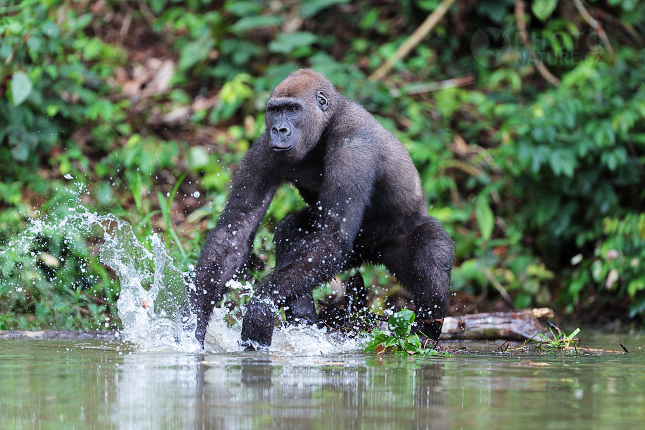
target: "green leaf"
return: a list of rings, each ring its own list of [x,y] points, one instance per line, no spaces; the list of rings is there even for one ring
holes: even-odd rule
[[[4,43],[0,44],[0,60],[5,61],[12,55],[13,51],[12,45],[10,43],[6,43],[6,40]]]
[[[12,102],[14,106],[18,106],[22,104],[28,97],[32,90],[32,84],[31,80],[27,74],[23,72],[19,71],[14,73],[12,78],[11,87]]]
[[[42,53],[41,51],[44,44],[44,39],[40,35],[34,34],[36,35],[33,35],[27,39],[27,46],[32,56],[37,56]]]
[[[614,171],[620,166],[624,165],[627,161],[628,156],[626,151],[623,147],[619,147],[610,152],[606,151],[601,154],[601,162],[605,164],[610,171]]]
[[[168,0],[151,0],[149,1],[151,10],[157,15],[159,15],[163,10]]]
[[[551,154],[549,158],[549,162],[553,172],[557,176],[563,175],[570,178],[573,177],[574,171],[576,164],[576,160],[574,154],[569,150],[562,149],[558,149],[551,152]]]
[[[372,29],[378,20],[379,14],[379,8],[373,8],[368,13],[364,15],[359,24],[359,28],[363,30],[367,30]]]
[[[300,11],[300,16],[304,18],[310,18],[316,15],[320,11],[337,4],[345,4],[349,3],[349,0],[303,0]]]
[[[598,125],[593,134],[593,139],[598,147],[612,146],[615,144],[616,140],[614,129],[609,121],[604,121]]]
[[[388,330],[395,334],[396,337],[403,338],[407,337],[410,333],[411,328],[411,324],[414,322],[415,316],[413,311],[406,309],[404,309],[392,315],[388,320]]]
[[[558,0],[533,0],[531,8],[535,16],[542,21],[545,21],[553,12],[557,6]]]
[[[186,45],[181,51],[180,58],[178,64],[178,68],[183,71],[188,69],[207,58],[214,46],[214,41],[209,33],[208,35]]]
[[[491,237],[494,226],[494,215],[489,205],[487,195],[483,194],[479,194],[475,203],[475,213],[480,232],[483,240],[486,241]]]
[[[370,352],[374,352],[379,345],[384,345],[389,340],[389,336],[375,327],[371,335],[373,337],[366,346],[365,351]]]
[[[627,291],[630,296],[630,297],[634,297],[637,292],[642,290],[645,289],[645,280],[641,278],[636,278],[638,279],[632,279],[629,283],[627,287]]]
[[[237,1],[227,3],[225,7],[226,11],[236,16],[241,17],[258,14],[262,12],[262,5],[255,1]]]
[[[276,26],[281,24],[283,20],[281,17],[275,16],[248,16],[243,18],[238,21],[232,26],[232,30],[242,32],[259,28]]]
[[[90,120],[95,121],[100,117],[104,120],[108,121],[112,119],[119,109],[118,106],[113,103],[107,99],[97,99],[92,105],[88,107],[87,112],[87,116]]]
[[[55,38],[58,37],[59,31],[58,27],[54,22],[48,21],[42,25],[41,29],[44,34],[51,38]]]
[[[58,113],[59,109],[59,107],[55,105],[51,104],[49,105],[48,105],[46,110],[48,118],[49,117],[53,117]]]
[[[195,146],[190,149],[188,160],[188,167],[193,170],[198,170],[203,169],[207,167],[209,163],[209,155],[207,151],[204,147],[200,146]]]
[[[439,0],[417,0],[416,3],[420,9],[430,12],[434,11],[439,6],[440,2]]]
[[[17,161],[20,162],[25,162],[28,158],[30,153],[29,146],[24,144],[19,144],[14,147],[11,150],[12,157]]]
[[[277,39],[269,43],[268,47],[271,52],[289,54],[293,52],[296,48],[303,47],[307,47],[314,43],[318,40],[317,36],[309,32],[296,32],[292,33],[280,33],[277,38]]]

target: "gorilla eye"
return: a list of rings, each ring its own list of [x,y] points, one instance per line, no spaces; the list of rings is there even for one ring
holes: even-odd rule
[[[292,106],[289,108],[291,112],[296,112],[298,109],[298,107],[294,106]]]

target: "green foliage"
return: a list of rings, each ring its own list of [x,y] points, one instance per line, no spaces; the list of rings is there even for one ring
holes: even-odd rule
[[[540,20],[545,21],[553,12],[557,6],[558,0],[533,0],[532,5],[531,3],[531,8],[535,16]]]
[[[30,79],[28,75],[23,72],[18,71],[13,74],[10,84],[11,86],[11,100],[14,106],[18,106],[24,102],[27,98],[31,92],[33,87]]]
[[[11,77],[7,81],[8,90],[0,100],[0,155],[3,160],[14,160],[2,169],[0,179],[4,181],[16,181],[32,187],[39,193],[50,185],[37,179],[36,171],[42,154],[48,153],[59,141],[63,132],[70,122],[81,123],[89,114],[88,106],[102,106],[102,112],[108,110],[113,115],[117,108],[107,99],[100,98],[101,93],[106,92],[106,86],[101,84],[102,77],[112,74],[115,65],[125,59],[120,50],[97,39],[85,36],[83,30],[90,23],[91,15],[85,14],[80,16],[63,5],[58,12],[67,19],[59,27],[49,15],[49,8],[58,7],[60,2],[20,2],[10,1],[6,7],[12,7],[13,13],[0,16],[0,58],[2,76]],[[63,162],[61,174],[68,173]],[[82,57],[76,55],[80,50]]]
[[[93,241],[101,238],[102,231],[97,231],[89,238],[85,237],[73,227],[80,219],[63,223],[53,222],[75,213],[77,200],[66,191],[62,191],[52,198],[46,217],[51,221],[40,228],[32,230],[33,234],[16,240],[11,246],[0,246],[0,329],[33,329],[38,328],[61,329],[94,329],[116,328],[119,324],[114,303],[119,292],[118,285],[113,285],[107,270],[99,261],[86,242],[88,238]]]
[[[168,193],[167,198],[164,198],[163,194],[159,191],[157,194],[160,207],[160,211],[166,227],[165,242],[167,244],[174,243],[182,256],[183,267],[188,264],[188,256],[185,251],[177,234],[172,227],[170,208],[180,186],[187,174],[185,172],[177,181],[173,187],[171,192]]]
[[[404,353],[411,355],[434,356],[439,355],[439,352],[434,349],[432,342],[426,342],[422,344],[417,334],[411,334],[411,328],[415,318],[415,312],[405,309],[392,315],[388,320],[388,329],[384,332],[375,327],[373,332],[368,335],[367,344],[364,351],[368,352],[385,353],[385,352]]]
[[[300,9],[300,15],[304,18],[310,18],[314,16],[319,12],[332,6],[338,4],[345,4],[349,3],[349,0],[304,0]]]
[[[224,84],[220,93],[220,99],[210,116],[210,122],[215,124],[223,120],[229,119],[241,106],[246,101],[252,99],[254,94],[250,86],[253,82],[253,78],[246,74],[241,74],[236,76],[230,81]]]
[[[568,281],[566,290],[567,302],[577,303],[580,296],[590,294],[585,288],[590,285],[598,285],[597,291],[605,291],[607,296],[620,298],[626,295],[632,299],[633,304],[630,310],[630,318],[645,313],[645,214],[630,213],[622,217],[616,218],[608,217],[604,219],[602,232],[597,239],[593,255],[588,257],[579,254],[571,259],[574,266],[572,275]]]
[[[577,327],[571,334],[567,336],[566,333],[562,332],[558,329],[556,334],[550,326],[549,330],[551,337],[541,333],[525,341],[523,346],[529,344],[535,346],[536,350],[540,350],[549,353],[553,353],[560,352],[567,348],[572,344],[577,344],[580,340],[575,337],[581,330]]]
[[[300,56],[307,53],[312,52],[308,48],[319,39],[318,37],[309,32],[297,32],[288,34],[281,33],[276,40],[271,42],[268,49],[272,52],[284,54],[294,54],[297,49],[300,52]]]
[[[562,258],[567,256],[566,249],[572,245],[583,250],[595,247],[603,229],[601,219],[628,213],[629,218],[642,211],[643,157],[643,146],[637,142],[645,131],[641,120],[644,112],[645,94],[639,74],[645,72],[643,65],[644,51],[636,55],[629,51],[621,51],[618,64],[611,66],[590,59],[581,63],[566,76],[561,87],[542,94],[536,102],[514,117],[510,117],[504,127],[514,132],[511,143],[497,149],[497,156],[508,161],[504,166],[513,182],[508,186],[513,195],[524,201],[513,220],[524,233],[534,235],[537,254],[554,267],[560,267]],[[601,278],[581,274],[572,279],[562,299],[571,311],[580,291],[590,284],[602,282]]]
[[[494,226],[494,216],[492,211],[488,202],[487,196],[485,194],[481,194],[476,198],[475,209],[475,213],[480,232],[481,234],[482,240],[487,241],[491,236]]]

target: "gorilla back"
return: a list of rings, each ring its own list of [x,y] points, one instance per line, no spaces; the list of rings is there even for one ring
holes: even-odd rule
[[[318,323],[312,291],[338,273],[365,263],[383,264],[413,294],[417,325],[415,329],[420,335],[438,340],[447,305],[454,246],[441,224],[428,214],[418,173],[402,143],[376,121],[363,107],[339,94],[329,80],[319,73],[305,69],[292,73],[274,89],[267,104],[265,130],[244,157],[236,170],[227,204],[215,227],[208,235],[196,268],[195,289],[190,291],[190,303],[198,319],[196,337],[203,344],[207,325],[214,306],[227,290],[225,284],[244,268],[252,253],[253,238],[276,190],[282,183],[290,183],[297,188],[308,207],[288,215],[275,228],[276,267],[256,288],[243,320],[242,340],[248,348],[266,347],[271,344],[274,317],[278,307],[284,307],[289,322]]]

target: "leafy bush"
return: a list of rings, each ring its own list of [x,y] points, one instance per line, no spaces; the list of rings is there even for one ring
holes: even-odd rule
[[[393,314],[388,320],[388,328],[386,332],[374,327],[373,331],[368,337],[368,341],[364,351],[368,352],[385,353],[385,352],[404,353],[411,355],[415,354],[429,356],[440,355],[434,348],[432,342],[426,342],[422,345],[418,334],[411,334],[411,328],[414,322],[415,316],[414,311],[405,309]]]
[[[645,314],[645,213],[638,214],[632,213],[620,218],[608,217],[604,219],[602,233],[597,240],[593,255],[586,257],[581,254],[572,257],[573,272],[567,283],[565,293],[568,297],[565,303],[576,304],[581,295],[590,294],[586,287],[590,285],[598,285],[597,290],[607,292],[603,294],[604,300],[611,301],[615,298],[620,299],[627,295],[633,302],[629,313],[629,317]]]
[[[36,221],[26,232],[0,247],[0,329],[28,329],[39,328],[72,329],[101,329],[118,327],[119,323],[114,304],[119,293],[118,284],[113,285],[106,268],[100,264],[90,244],[102,240],[102,230],[86,235],[76,228],[81,218],[74,217],[78,208],[78,196],[63,189],[48,202],[49,206],[42,209],[45,222]]]
[[[573,255],[581,255],[584,261],[608,238],[602,236],[613,233],[605,227],[603,232],[603,218],[626,216],[630,219],[643,210],[643,197],[645,133],[642,118],[645,113],[645,88],[640,77],[644,71],[645,51],[635,53],[629,49],[619,52],[619,62],[612,66],[596,61],[591,57],[580,64],[567,75],[559,88],[546,92],[518,115],[507,120],[503,127],[509,141],[496,151],[497,158],[504,163],[509,183],[508,192],[520,201],[519,210],[505,215],[525,237],[531,237],[531,245],[537,254],[553,269],[566,269]],[[602,278],[589,278],[579,277],[565,288],[561,300],[570,309],[582,288],[598,282],[602,285]],[[607,265],[602,272],[606,273],[612,269]],[[620,246],[620,252],[630,252]]]
[[[15,181],[35,187],[35,192],[42,192],[47,183],[35,178],[42,155],[50,152],[59,142],[62,134],[69,130],[65,124],[82,122],[86,117],[110,119],[118,109],[107,99],[101,99],[100,94],[109,91],[103,82],[104,78],[112,73],[115,65],[124,60],[123,51],[98,39],[85,36],[82,30],[91,23],[92,16],[86,13],[78,15],[60,2],[11,1],[4,7],[14,12],[0,18],[0,60],[2,64],[2,75],[9,78],[0,93],[0,124],[0,140],[7,144],[0,147],[2,160],[14,160],[2,169],[2,181]],[[60,26],[51,18],[50,11],[59,6],[59,13],[67,17]],[[59,166],[61,174],[69,173],[69,163],[62,161]]]
[[[518,118],[509,120],[507,130],[513,129],[515,145],[505,145],[498,154],[506,159],[509,172],[519,180],[513,192],[528,202],[519,215],[527,220],[530,228],[540,229],[554,241],[573,241],[579,248],[594,238],[599,217],[617,213],[620,208],[635,210],[642,209],[643,157],[639,152],[645,144],[645,128],[640,120],[645,114],[645,91],[641,78],[644,68],[645,50],[637,54],[627,50],[622,52],[619,63],[613,66],[597,62],[591,57],[568,74],[559,88],[545,93]],[[560,251],[557,246],[548,252]]]

